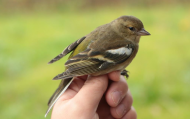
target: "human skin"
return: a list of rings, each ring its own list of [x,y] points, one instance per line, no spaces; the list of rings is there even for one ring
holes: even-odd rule
[[[51,119],[136,119],[137,117],[136,112],[132,106],[132,104],[133,100],[126,81],[124,77],[120,75],[120,71],[115,71],[106,75],[96,76],[86,76],[76,77],[75,79],[66,91],[55,104],[52,112]]]

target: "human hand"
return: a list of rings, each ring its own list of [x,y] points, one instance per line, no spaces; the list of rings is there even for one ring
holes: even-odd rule
[[[132,106],[132,100],[133,100],[127,85],[125,78],[121,76],[119,71],[114,71],[116,72],[112,72],[107,75],[98,76],[94,77],[92,76],[86,77],[88,76],[76,77],[75,79],[70,86],[66,91],[55,104],[53,109],[51,118],[54,119],[113,119],[117,118],[126,119],[137,119],[136,112]]]

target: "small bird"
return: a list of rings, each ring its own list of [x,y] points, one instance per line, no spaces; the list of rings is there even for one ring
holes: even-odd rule
[[[66,69],[64,73],[59,74],[52,79],[55,80],[61,79],[61,83],[57,89],[49,100],[48,105],[49,106],[45,116],[45,118],[53,106],[60,97],[67,89],[74,79],[74,77],[85,75],[89,75],[96,76],[106,74],[113,71],[120,70],[122,75],[128,76],[127,72],[125,69],[131,62],[136,55],[138,50],[139,45],[139,41],[141,36],[150,35],[150,33],[145,30],[142,22],[137,18],[133,16],[122,16],[118,18],[107,24],[100,26],[90,33],[66,47],[64,51],[49,62],[50,64],[60,59],[69,53],[72,52],[69,58],[65,64]]]

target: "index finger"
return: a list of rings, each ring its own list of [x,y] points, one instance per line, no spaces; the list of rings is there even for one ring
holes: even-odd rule
[[[120,73],[122,72],[118,71],[114,71],[110,73],[108,73],[108,78],[113,81],[119,81],[120,80],[120,76],[121,74]]]

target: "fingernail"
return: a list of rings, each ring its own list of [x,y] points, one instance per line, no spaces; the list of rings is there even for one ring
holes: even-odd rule
[[[115,92],[112,92],[111,96],[113,101],[116,105],[118,105],[122,98],[121,97],[121,92],[117,91],[113,91]]]
[[[125,106],[123,105],[125,104],[122,104],[120,105],[116,108],[116,112],[119,117],[122,117],[126,112],[127,111]]]

